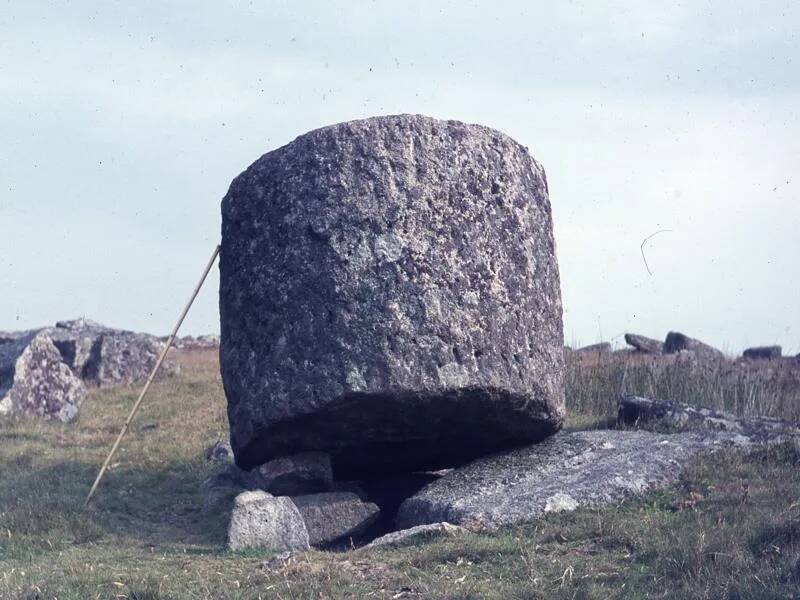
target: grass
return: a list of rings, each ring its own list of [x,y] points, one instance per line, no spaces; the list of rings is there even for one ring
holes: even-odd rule
[[[81,509],[84,496],[138,390],[125,388],[93,391],[75,425],[63,426],[22,419],[0,423],[0,599],[48,599],[319,598],[790,598],[800,597],[800,456],[794,447],[783,446],[749,455],[715,455],[693,462],[676,487],[605,509],[554,515],[532,524],[506,528],[494,533],[441,538],[401,548],[335,553],[309,552],[285,566],[266,572],[260,566],[267,552],[228,553],[224,548],[227,514],[202,514],[199,483],[213,471],[202,450],[227,434],[224,400],[213,353],[195,352],[181,355],[182,374],[158,381],[89,510]],[[584,412],[573,416],[569,426],[582,429],[608,413],[620,384],[609,365],[603,380],[596,371],[577,372],[570,368],[571,393],[582,399]],[[593,394],[610,393],[608,404],[588,403]],[[629,368],[622,380],[627,390],[634,384]]]
[[[800,359],[791,358],[769,361],[728,360],[692,361],[673,356],[656,357],[622,352],[583,357],[575,353],[568,353],[566,357],[566,394],[568,411],[579,414],[600,416],[615,415],[620,394],[634,394],[652,398],[666,399],[718,409],[741,416],[768,416],[800,422]]]

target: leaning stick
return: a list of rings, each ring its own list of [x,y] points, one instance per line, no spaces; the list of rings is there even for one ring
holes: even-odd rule
[[[84,507],[87,506],[98,486],[107,468],[138,410],[155,377],[166,357],[189,310],[198,294],[220,251],[221,246],[217,245],[197,285],[182,312],[157,361],[145,384],[131,410],[117,438],[99,472],[85,500]]]

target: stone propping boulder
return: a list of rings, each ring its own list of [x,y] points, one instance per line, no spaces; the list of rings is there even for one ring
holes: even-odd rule
[[[562,307],[545,171],[522,146],[500,132],[482,126],[406,115],[366,119],[319,129],[263,156],[234,180],[222,203],[222,244],[220,270],[221,365],[236,463],[248,470],[271,459],[304,451],[329,452],[338,478],[449,467],[500,450],[542,440],[560,429],[564,416]]]
[[[164,344],[151,335],[109,328],[87,319],[69,321],[60,321],[53,327],[0,335],[0,414],[21,413],[68,422],[76,417],[81,403],[87,392],[85,387],[130,384],[145,379],[152,370]],[[162,373],[174,372],[177,365],[167,360],[162,367]]]
[[[62,360],[60,353],[49,336],[43,332],[35,332],[12,339],[0,344],[0,415],[7,415],[13,413],[21,413],[66,423],[72,421],[78,414],[80,406],[87,393],[86,388],[82,382]]]

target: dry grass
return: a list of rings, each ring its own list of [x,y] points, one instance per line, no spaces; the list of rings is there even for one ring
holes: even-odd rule
[[[786,358],[778,360],[692,361],[673,356],[656,357],[624,352],[584,356],[574,353],[567,353],[566,390],[568,410],[575,413],[595,415],[612,415],[616,413],[617,403],[621,394],[634,394],[652,398],[667,399],[727,411],[739,416],[769,416],[800,422],[800,358]]]
[[[800,458],[794,448],[780,448],[748,457],[722,456],[704,459],[691,467],[679,487],[601,511],[580,511],[493,533],[435,540],[419,545],[374,552],[310,553],[270,573],[260,569],[265,552],[229,553],[224,550],[226,514],[202,515],[200,483],[212,470],[203,457],[205,447],[228,434],[224,401],[213,352],[181,354],[182,374],[159,381],[89,511],[82,511],[82,500],[135,395],[136,389],[96,390],[87,401],[77,425],[63,426],[24,420],[0,423],[0,599],[45,599],[294,598],[792,598],[800,588]],[[601,406],[586,399],[610,393],[604,401],[611,408],[619,383],[610,365],[604,375],[570,372],[572,390],[583,381],[580,393],[590,413],[573,417],[572,426],[585,427],[601,413]],[[634,380],[627,374],[621,379],[627,387]]]

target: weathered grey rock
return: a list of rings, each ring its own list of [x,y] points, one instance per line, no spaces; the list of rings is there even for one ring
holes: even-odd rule
[[[723,352],[707,344],[678,332],[669,332],[665,341],[663,350],[665,354],[675,354],[681,352],[687,352],[699,359],[708,360],[722,360],[726,358]]]
[[[602,342],[582,347],[575,350],[576,353],[585,355],[590,354],[606,354],[612,352],[612,345],[608,342]]]
[[[80,406],[87,393],[86,388],[63,361],[59,352],[46,332],[33,332],[0,344],[0,414],[22,413],[47,419],[68,422],[72,421],[78,414]]]
[[[489,529],[505,524],[533,520],[547,513],[616,503],[627,497],[668,485],[676,480],[687,460],[697,454],[736,441],[728,437],[695,433],[664,435],[649,432],[608,430],[567,433],[561,433],[535,445],[481,459],[455,470],[424,488],[401,505],[397,519],[398,527],[405,528],[427,523],[448,522],[474,530]]]
[[[118,332],[113,334],[103,334],[94,345],[92,355],[83,371],[85,378],[100,385],[127,384],[146,379],[152,370],[163,347],[160,342],[150,336],[144,336],[130,332]],[[171,368],[167,367],[164,373],[168,372]]]
[[[625,336],[625,340],[627,344],[635,348],[639,353],[658,355],[663,354],[664,343],[659,340],[657,340],[636,334],[626,333]]]
[[[764,346],[747,348],[743,353],[743,357],[753,359],[772,359],[781,358],[782,354],[782,347],[779,345],[774,345],[772,346]]]
[[[330,456],[322,452],[306,452],[295,455],[274,459],[257,468],[257,472],[260,478],[260,487],[272,494],[280,496],[292,496],[331,491],[333,479]]]
[[[62,355],[64,360],[81,379],[93,385],[108,385],[127,384],[146,379],[152,370],[163,347],[163,343],[152,335],[110,328],[87,319],[78,319],[58,322],[55,328],[44,328]],[[175,372],[176,366],[172,361],[166,361],[162,368],[162,373]]]
[[[618,413],[618,424],[653,429],[667,429],[673,431],[722,431],[736,434],[741,437],[743,443],[772,443],[785,441],[789,439],[800,439],[800,424],[768,417],[742,418],[720,411],[703,407],[696,407],[677,402],[651,399],[630,395],[623,395],[620,401]]]
[[[345,492],[330,492],[293,497],[292,499],[303,517],[308,532],[310,545],[322,547],[342,541],[347,541],[361,537],[377,520],[379,516],[379,507],[372,503],[362,501],[356,494]]]
[[[378,538],[363,547],[362,550],[370,550],[375,548],[395,546],[408,543],[417,543],[423,540],[446,535],[462,535],[470,532],[465,528],[445,522],[414,526],[410,528],[392,532]]]
[[[234,180],[222,204],[222,247],[220,268],[221,364],[236,462],[249,469],[276,457],[307,450],[330,452],[338,478],[448,467],[494,451],[540,440],[558,430],[564,417],[562,308],[545,172],[523,147],[502,133],[481,126],[401,114],[345,123],[316,130],[262,157]]]
[[[205,455],[208,460],[215,462],[229,462],[233,460],[233,452],[229,441],[221,441],[216,442],[205,451]]]
[[[299,511],[290,498],[284,497],[276,498],[261,490],[243,492],[236,497],[228,531],[228,545],[231,550],[239,550],[249,548],[264,548],[277,552],[309,549],[309,535]]]

